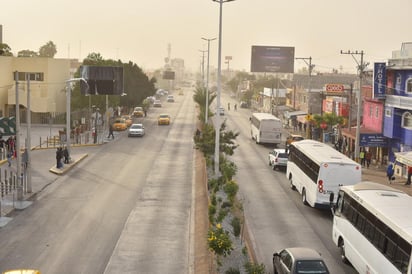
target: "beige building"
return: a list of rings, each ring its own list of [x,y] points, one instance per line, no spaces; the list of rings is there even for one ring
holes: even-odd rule
[[[14,72],[18,71],[18,98],[21,108],[27,109],[28,90],[30,89],[30,107],[33,121],[42,114],[49,113],[62,113],[66,111],[66,80],[73,78],[74,73],[80,65],[77,60],[69,59],[61,59],[37,57],[18,57],[0,56],[0,117],[7,117],[15,115],[16,94],[16,83],[14,79]],[[29,87],[25,75],[30,76]]]

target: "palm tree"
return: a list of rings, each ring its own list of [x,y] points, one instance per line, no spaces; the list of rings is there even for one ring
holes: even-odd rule
[[[194,92],[193,99],[199,106],[200,112],[198,118],[198,119],[204,123],[205,123],[206,97],[207,91],[206,93],[206,88],[202,86],[197,86],[195,91]],[[209,93],[208,108],[210,105],[216,97],[216,93]],[[208,110],[208,118],[212,116],[213,116],[213,113],[212,115],[209,109]]]

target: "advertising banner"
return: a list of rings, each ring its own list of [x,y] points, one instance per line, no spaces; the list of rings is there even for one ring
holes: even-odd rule
[[[252,46],[251,61],[251,72],[257,72],[280,73],[294,73],[294,47],[286,47],[264,46]]]
[[[378,99],[384,99],[386,94],[385,95],[386,85],[386,63],[382,62],[375,62],[377,63],[374,63],[373,80],[374,78],[373,85],[373,98]]]

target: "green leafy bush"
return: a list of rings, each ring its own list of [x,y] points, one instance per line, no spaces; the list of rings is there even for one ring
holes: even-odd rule
[[[234,217],[231,222],[231,224],[233,228],[233,232],[235,237],[239,237],[241,230],[241,223],[239,218],[238,217]]]
[[[231,251],[233,250],[232,243],[230,239],[229,233],[222,228],[220,224],[217,224],[215,227],[211,227],[208,232],[208,243],[209,249],[218,255],[224,255],[222,256],[230,255]]]

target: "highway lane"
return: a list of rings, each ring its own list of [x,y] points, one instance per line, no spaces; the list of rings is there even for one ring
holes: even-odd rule
[[[300,195],[296,191],[292,191],[283,171],[273,171],[268,165],[268,152],[274,147],[255,144],[255,140],[251,140],[249,118],[251,110],[238,108],[238,110],[227,111],[225,116],[229,128],[240,133],[237,141],[239,145],[232,158],[238,168],[236,179],[240,187],[239,196],[243,203],[246,220],[252,240],[254,249],[259,263],[264,263],[266,270],[272,271],[272,253],[285,247],[298,246],[307,246],[318,250],[325,259],[332,273],[357,273],[351,267],[344,264],[340,261],[339,250],[332,242],[332,217],[330,212],[310,208],[302,203]],[[223,93],[222,100],[224,106],[229,102],[234,106],[235,101]],[[286,136],[286,130],[283,135],[284,140]]]
[[[129,272],[152,273],[168,272],[173,273],[182,273],[182,269],[190,269],[190,245],[193,147],[192,140],[194,129],[194,105],[191,95],[187,91],[187,96],[177,97],[178,101],[169,105],[164,101],[164,107],[150,110],[148,117],[142,119],[146,128],[146,136],[142,138],[128,138],[126,132],[121,133],[119,138],[104,146],[87,148],[88,157],[67,174],[59,178],[43,191],[33,205],[21,212],[17,212],[10,223],[0,231],[0,271],[18,268],[32,268],[39,269],[45,273],[120,273],[117,262]],[[157,114],[161,112],[169,112],[173,118],[171,126],[157,126]],[[122,248],[125,241],[134,248],[126,254]],[[53,158],[53,151],[47,151],[47,159]],[[37,160],[46,160],[37,155]]]

